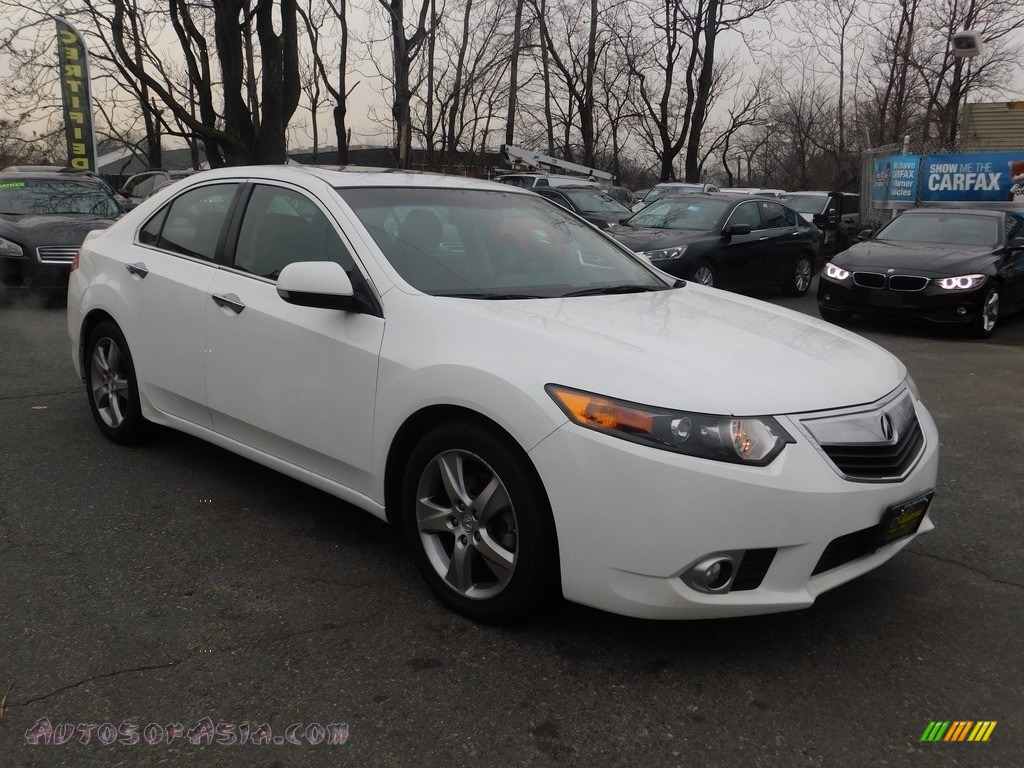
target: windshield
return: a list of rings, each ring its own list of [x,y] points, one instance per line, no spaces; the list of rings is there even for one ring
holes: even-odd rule
[[[582,211],[586,213],[629,213],[628,209],[609,195],[598,190],[582,189],[562,189],[563,193]]]
[[[1000,222],[998,217],[939,212],[924,214],[900,215],[877,233],[874,239],[892,241],[917,243],[965,245],[984,247],[996,247],[1000,241]]]
[[[661,229],[707,231],[713,229],[733,202],[726,199],[688,197],[676,198],[668,197],[646,207],[625,222],[624,226]]]
[[[26,179],[0,182],[0,214],[15,215],[51,215],[84,214],[113,218],[117,217],[120,211],[113,197],[97,183],[75,180],[51,179]]]
[[[802,194],[783,195],[780,200],[801,214],[814,214],[823,213],[828,199],[828,195]]]
[[[666,282],[612,241],[539,196],[496,190],[399,187],[348,188],[337,189],[402,278],[419,290],[432,295],[487,299],[550,298],[585,293],[613,293],[667,289]]]

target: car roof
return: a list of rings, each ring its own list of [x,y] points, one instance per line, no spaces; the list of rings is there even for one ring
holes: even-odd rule
[[[505,184],[473,178],[432,173],[402,171],[397,169],[382,169],[374,172],[362,170],[358,171],[310,166],[282,165],[263,165],[259,166],[235,166],[199,172],[188,177],[191,182],[221,179],[241,179],[253,177],[300,183],[314,177],[336,187],[391,187],[395,186],[428,188],[473,189],[529,194],[529,191]]]

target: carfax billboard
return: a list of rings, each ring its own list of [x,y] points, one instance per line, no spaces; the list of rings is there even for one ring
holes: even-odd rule
[[[906,155],[902,156],[894,156],[875,161],[875,172],[872,187],[871,201],[886,204],[903,203],[911,205],[916,202],[921,161],[919,156]]]
[[[1024,150],[1006,152],[988,152],[930,155],[924,158],[920,201],[925,202],[989,202],[1024,201]]]

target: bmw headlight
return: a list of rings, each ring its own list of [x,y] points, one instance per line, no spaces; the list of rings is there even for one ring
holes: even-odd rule
[[[844,280],[850,276],[850,272],[843,269],[830,262],[825,265],[824,271],[825,276],[831,279],[840,281]]]
[[[683,256],[687,249],[686,245],[643,252],[646,257],[653,261],[660,261],[677,259]]]
[[[0,238],[0,256],[15,257],[22,257],[24,254],[23,250],[20,245],[4,238]]]
[[[721,416],[668,410],[610,398],[550,384],[545,389],[571,421],[581,426],[644,445],[707,459],[758,466],[765,466],[775,459],[787,443],[796,442],[775,419],[767,416],[749,417]]]
[[[978,287],[985,281],[986,276],[979,274],[967,275],[943,278],[934,280],[934,283],[944,290],[967,290]]]

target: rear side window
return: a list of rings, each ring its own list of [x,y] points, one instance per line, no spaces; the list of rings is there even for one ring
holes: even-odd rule
[[[185,255],[210,260],[215,258],[218,243],[230,208],[239,185],[232,183],[210,185],[190,189],[176,198],[148,221],[140,233],[140,242]]]

